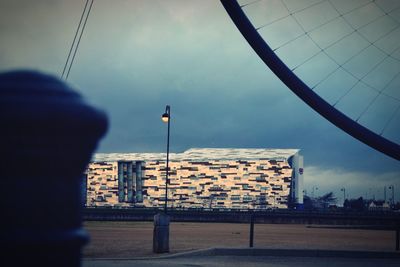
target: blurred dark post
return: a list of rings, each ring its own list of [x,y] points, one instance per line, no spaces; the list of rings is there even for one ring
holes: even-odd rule
[[[254,213],[252,210],[250,220],[250,234],[249,247],[253,247],[254,233]]]
[[[0,162],[1,229],[0,234],[0,249],[3,255],[0,259],[0,266],[80,266],[81,249],[88,240],[88,234],[83,230],[81,217],[82,201],[83,171],[90,160],[100,138],[105,134],[107,127],[107,119],[105,115],[84,102],[81,96],[57,78],[32,71],[17,71],[0,74],[0,119],[1,123],[0,140],[1,155]]]
[[[167,215],[163,213],[159,213],[154,216],[153,241],[153,252],[158,253],[164,253],[169,252],[169,232],[170,216]]]
[[[396,251],[399,251],[400,245],[400,239],[399,241],[400,237],[400,224],[397,224],[396,231]]]

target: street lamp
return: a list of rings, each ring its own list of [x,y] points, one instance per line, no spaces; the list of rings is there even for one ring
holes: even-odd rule
[[[387,200],[386,193],[386,186],[384,186],[384,201],[386,204],[386,198]]]
[[[166,107],[165,113],[161,116],[162,121],[168,124],[167,137],[167,152],[166,167],[166,171],[165,190],[165,201],[164,212],[166,215],[167,211],[168,191],[168,185],[169,167],[169,148],[170,130],[170,122],[171,118],[170,113],[170,107],[168,104]]]
[[[314,199],[314,192],[318,190],[318,187],[312,187],[312,196]]]
[[[346,192],[345,194],[346,191],[344,187],[340,189],[342,190],[340,191],[343,191],[343,207],[345,202],[346,196]]]
[[[395,203],[394,196],[394,185],[390,185],[389,187],[390,188],[388,189],[392,191],[392,196],[391,201],[392,199],[392,203],[393,207]]]
[[[158,253],[162,253],[169,252],[169,234],[170,216],[167,215],[168,188],[169,164],[169,148],[170,126],[170,118],[171,120],[170,111],[170,106],[167,104],[166,109],[164,114],[162,114],[161,118],[163,122],[168,123],[167,142],[167,152],[166,169],[165,192],[165,200],[164,213],[161,212],[156,214],[154,217],[153,246],[153,252]]]

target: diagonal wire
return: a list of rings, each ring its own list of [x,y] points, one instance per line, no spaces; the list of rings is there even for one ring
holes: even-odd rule
[[[359,116],[356,121],[358,122],[361,118],[370,108],[375,102],[382,93],[388,86],[391,82],[395,80],[400,74],[400,72],[398,72],[386,85],[381,91],[381,92],[377,94],[374,98],[368,105],[364,110]],[[383,128],[380,133],[380,135],[382,135],[384,131],[384,130],[387,126],[387,125],[392,119],[394,114],[395,115],[397,112],[397,108],[393,113],[391,117],[387,120]]]
[[[397,114],[398,112],[399,114],[400,108],[400,103],[397,108],[394,113],[393,113],[391,117],[387,122],[380,133],[380,135],[382,135],[386,129],[391,123],[395,118]]]
[[[81,26],[82,20],[83,22],[84,15],[86,11],[89,0],[86,0],[85,6],[83,10],[82,15],[81,15],[79,23],[74,36],[73,41],[70,48],[65,64],[63,68],[62,74],[61,77],[63,80],[65,72],[67,68],[67,66],[69,62],[72,51],[75,45],[75,42],[79,32],[79,30]]]
[[[366,83],[366,82],[362,80],[369,74],[386,60],[386,59],[390,57],[387,54],[386,57],[376,64],[365,74],[360,78],[359,78],[354,75],[353,77],[359,80],[343,95],[339,98],[333,106],[337,105],[345,96],[349,94],[352,89],[359,83],[362,83],[372,89],[376,91],[380,94],[382,94],[400,102],[400,99],[399,99],[396,97],[383,93],[383,90],[380,90]],[[390,81],[385,85],[384,89],[385,88],[389,85],[391,81]],[[368,45],[364,50],[372,46],[373,45]],[[399,45],[394,51],[397,51],[400,47]],[[347,70],[345,67],[341,66],[341,67],[343,70]],[[351,60],[354,56],[347,61],[347,62]],[[347,72],[350,73],[350,71]]]
[[[256,0],[242,5],[239,7],[243,7],[242,8],[253,4],[264,0]]]
[[[260,26],[255,30],[259,30],[291,16],[303,31],[303,33],[273,49],[275,51],[296,40],[304,36],[306,36],[321,50],[293,68],[292,71],[306,63],[319,54],[323,53],[331,60],[339,66],[327,75],[312,88],[312,91],[314,89],[323,82],[340,69],[342,69],[356,80],[355,84],[343,95],[339,98],[333,106],[337,105],[357,84],[361,83],[377,92],[377,94],[373,100],[369,102],[367,106],[358,117],[356,121],[358,122],[361,117],[366,113],[380,95],[384,95],[397,101],[400,102],[400,99],[394,96],[384,93],[384,92],[393,80],[400,75],[400,71],[395,74],[384,86],[383,89],[378,89],[364,81],[363,79],[389,58],[400,62],[400,59],[393,56],[393,53],[399,49],[400,47],[397,47],[388,53],[376,45],[376,43],[384,38],[394,31],[398,30],[399,25],[383,35],[379,36],[377,40],[370,42],[366,36],[362,34],[359,30],[377,21],[383,17],[388,16],[394,21],[399,22],[397,19],[393,18],[392,13],[400,8],[400,6],[396,7],[389,11],[384,10],[373,0],[367,2],[341,14],[331,0],[324,0],[314,3],[309,6],[293,12],[291,12],[283,0],[281,0],[282,4],[286,8],[288,15],[276,19]],[[321,3],[327,1],[336,11],[339,15],[307,31],[306,31],[304,27],[294,15]],[[310,33],[336,20],[342,17],[346,24],[348,24],[353,31],[345,35],[323,48],[310,36]],[[347,37],[355,33],[356,33],[369,44],[349,58],[343,63],[339,64],[339,62],[329,55],[325,50],[340,42]],[[371,46],[373,46],[385,55],[383,59],[370,68],[367,73],[360,78],[343,66]],[[382,15],[367,23],[356,28],[344,16],[369,4],[374,3],[376,7],[382,11]],[[400,110],[400,106],[399,106],[388,121],[387,121],[380,134],[381,136],[385,130]],[[246,6],[259,1],[255,1],[244,5]]]
[[[400,23],[399,19],[392,16],[391,13],[399,9],[400,9],[400,5],[397,7],[393,9],[389,12],[385,11],[375,0],[374,3],[383,13],[384,13],[388,16],[395,20],[396,22]]]
[[[95,0],[91,0],[91,1],[87,14],[85,18],[84,24],[83,24],[77,44],[75,48],[73,56],[66,75],[65,80],[67,80],[69,76],[74,60],[80,43],[81,39],[87,23],[87,21],[89,17],[94,1]]]
[[[400,62],[400,59],[398,59],[394,57],[390,54],[385,51],[381,48],[376,45],[375,44],[376,40],[375,42],[371,42],[353,26],[347,19],[343,16],[344,21],[353,29],[358,33],[360,37],[361,37],[366,41],[372,45],[380,51],[385,54],[388,55],[395,60]],[[396,10],[400,7],[399,7],[392,10],[389,12],[383,12],[383,15],[379,17],[378,18],[378,19]],[[336,7],[337,6],[333,5],[331,0],[328,0],[328,1],[333,8],[338,12],[339,12]],[[374,1],[372,1],[368,4],[376,2]],[[381,36],[379,40],[382,39],[382,36]],[[380,7],[378,6],[376,7],[380,9]],[[366,24],[367,25],[370,23]]]
[[[303,28],[304,33],[288,41],[273,49],[273,51],[275,51],[280,48],[296,40],[301,37],[306,35],[306,33],[310,33],[315,31],[328,24],[336,20],[341,18],[342,16],[350,13],[369,4],[370,4],[370,2],[366,2],[368,3],[361,5],[346,12],[341,15],[335,17],[323,23],[312,28],[308,31],[306,32]],[[306,9],[305,7],[304,9],[302,9],[298,12],[294,12],[282,18],[283,19],[296,14],[297,13]],[[268,24],[265,25],[267,26],[273,24],[275,21]],[[316,3],[318,4],[322,2],[323,1]],[[308,7],[307,8],[314,6],[312,5]],[[343,36],[346,37],[347,35]],[[326,1],[328,0],[323,0]]]
[[[313,43],[327,56],[334,62],[340,66],[340,64],[333,58],[328,54],[326,52],[312,37],[308,35],[308,36]],[[347,69],[343,68],[345,71],[354,77],[358,79],[358,82],[361,82],[369,87],[374,89],[376,91],[380,91],[375,88],[369,85],[362,81],[362,79],[357,78],[356,76],[349,71]],[[306,32],[302,24],[294,17],[293,17],[297,24],[301,27],[304,32]],[[357,83],[356,84],[352,86],[352,88],[345,94],[347,94],[354,88]],[[281,0],[285,7],[288,9],[283,0]],[[339,102],[337,102],[332,106],[334,106]],[[340,99],[341,99],[344,97],[342,96]],[[390,96],[393,98],[395,97]],[[397,98],[394,99],[396,99],[399,101]],[[370,42],[369,42],[369,43],[373,44]]]
[[[327,46],[323,48],[319,46],[318,46],[321,50],[310,58],[299,64],[295,67],[292,70],[292,71],[307,62],[312,58],[319,54],[325,50],[328,49],[338,43],[345,39],[346,37],[350,36],[355,33],[358,33],[359,30],[375,22],[384,16],[380,16],[372,21],[359,27],[358,29],[353,28],[353,31],[346,34],[341,37]],[[307,32],[295,38],[296,39],[300,38],[301,36],[305,36],[318,29],[343,16],[338,16],[318,26],[313,28]],[[353,58],[358,55],[363,51],[374,44],[368,41],[370,45],[362,49],[357,53],[350,58],[350,60],[346,60],[346,62],[350,61]],[[386,36],[390,33],[399,28],[399,26],[396,27],[381,37],[382,38]],[[275,51],[293,41],[290,41],[273,50]],[[339,64],[337,63],[340,67],[344,65],[346,63]],[[385,55],[389,55],[386,52]],[[349,12],[349,13],[353,11],[354,9]],[[362,7],[364,6],[360,6],[360,8]],[[311,39],[310,35],[309,38]]]
[[[372,45],[370,44],[362,49],[354,55],[345,61],[334,70],[325,77],[312,87],[313,90],[315,88],[327,79],[332,75],[338,70],[341,69],[345,69],[343,66],[350,61],[355,57],[362,53],[364,51]],[[392,32],[400,28],[400,25],[398,25],[398,26],[387,33],[383,36],[381,37],[384,37],[388,35]],[[336,42],[336,43],[340,41],[346,37],[354,33],[354,31],[347,35],[337,41]],[[324,49],[326,49],[332,46],[331,45],[326,48]],[[396,51],[398,49],[397,47]]]
[[[303,31],[307,34],[309,38],[321,51],[317,53],[317,54],[322,52],[323,53],[330,59],[339,66],[347,73],[368,87],[374,90],[375,91],[379,92],[380,91],[376,88],[366,83],[356,76],[351,72],[345,68],[331,56],[326,52],[326,49],[330,47],[332,44],[324,49],[309,35],[307,33],[302,24],[298,21],[296,17],[292,16],[295,21]],[[390,95],[385,95],[398,101],[400,101],[400,99],[397,98]],[[289,11],[289,10],[285,3],[281,0],[281,1],[287,10]],[[357,83],[345,94],[346,95],[354,88]],[[372,23],[378,19],[379,18],[376,19],[366,24],[366,25],[371,23]],[[353,28],[355,27],[351,27],[355,30],[353,32],[348,35],[352,34],[358,30]],[[365,26],[365,25],[362,25],[362,26],[357,29],[359,29]],[[372,44],[374,43],[372,43],[368,41],[368,43]],[[313,57],[317,55],[315,53],[315,55],[311,56]],[[334,107],[338,102],[333,105]],[[361,50],[358,54],[362,52]],[[354,58],[357,54],[353,56]],[[344,97],[342,96],[340,99]],[[359,8],[362,6],[358,7]],[[340,14],[338,11],[337,12]]]
[[[377,64],[364,75],[360,78],[359,78],[354,75],[351,75],[355,78],[359,80],[348,90],[335,102],[333,106],[335,106],[345,97],[360,83],[361,83],[372,89],[380,94],[384,95],[397,101],[400,102],[400,99],[394,96],[383,93],[383,90],[380,90],[370,85],[364,81],[362,80],[377,67],[388,58],[388,56],[385,58]],[[342,66],[341,68],[349,73],[352,73],[346,69],[346,68]],[[391,81],[385,85],[385,88],[389,85]],[[399,47],[396,49],[397,51],[400,47]],[[371,46],[372,45],[368,46],[367,47],[367,48]]]
[[[378,92],[378,96],[382,94],[397,101],[400,101],[397,97],[383,93],[384,90],[390,82],[386,85],[383,90],[379,90],[376,88],[366,83],[363,79],[372,71],[382,63],[389,57],[397,61],[399,61],[398,59],[393,57],[391,54],[387,53],[380,48],[375,45],[375,42],[370,42],[365,36],[361,34],[358,30],[376,21],[382,17],[385,16],[391,12],[398,9],[397,7],[389,12],[384,12],[384,15],[378,17],[374,20],[362,26],[357,29],[350,24],[347,19],[343,17],[344,21],[352,28],[353,28],[355,32],[370,44],[367,48],[373,46],[386,55],[386,58],[385,58],[377,64],[371,69],[360,79],[343,95],[339,98],[333,106],[337,105],[345,96],[349,94],[352,89],[360,82],[372,89]],[[399,25],[379,38],[378,40],[380,40],[399,28]],[[356,79],[359,78],[355,76],[349,71],[344,67],[341,67],[350,74]],[[338,12],[337,8],[332,4],[331,0],[328,0],[332,7]],[[367,106],[367,110],[368,109],[376,99],[375,99]],[[359,120],[366,110],[364,110],[358,118],[357,121]],[[398,46],[392,53],[400,48]]]
[[[328,0],[322,0],[318,2],[317,2],[305,7],[300,9],[293,12],[288,11],[288,15],[283,16],[276,19],[272,21],[262,25],[254,29],[258,30],[273,24],[286,18],[310,8],[323,2],[325,2]]]
[[[398,71],[385,85],[378,93],[376,97],[369,103],[367,107],[360,115],[357,119],[357,122],[376,100],[381,94],[388,96],[385,94],[383,94],[383,90],[384,92],[390,84],[400,75],[400,71]],[[386,61],[387,58],[389,58],[388,56],[381,61]],[[376,67],[380,65],[381,63],[381,62],[376,65]],[[400,50],[400,47],[396,47],[398,48],[394,51],[397,51],[399,48]],[[371,71],[373,71],[374,67]],[[367,74],[365,76],[369,74],[367,72]]]

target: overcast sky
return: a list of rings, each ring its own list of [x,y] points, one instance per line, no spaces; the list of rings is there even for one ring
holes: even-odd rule
[[[400,192],[400,163],[366,146],[335,127],[312,110],[283,85],[260,60],[238,31],[220,3],[215,0],[161,1],[96,0],[86,27],[68,82],[86,97],[88,101],[105,110],[109,115],[111,128],[99,147],[98,152],[164,152],[166,143],[166,126],[159,120],[167,104],[171,105],[171,151],[178,152],[194,147],[253,148],[298,148],[305,157],[305,186],[309,193],[314,185],[319,188],[317,195],[333,190],[342,202],[341,187],[345,187],[350,197],[369,196],[383,197],[383,187],[394,184],[396,192]],[[38,0],[32,1],[0,0],[0,70],[31,68],[60,76],[84,5],[85,0]]]

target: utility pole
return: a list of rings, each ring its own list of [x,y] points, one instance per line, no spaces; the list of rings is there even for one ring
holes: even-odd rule
[[[387,200],[386,195],[386,186],[384,186],[384,201],[386,204],[386,198]]]
[[[343,191],[343,208],[344,206],[344,205],[346,197],[346,189],[344,187],[340,189],[342,190],[340,191]]]

